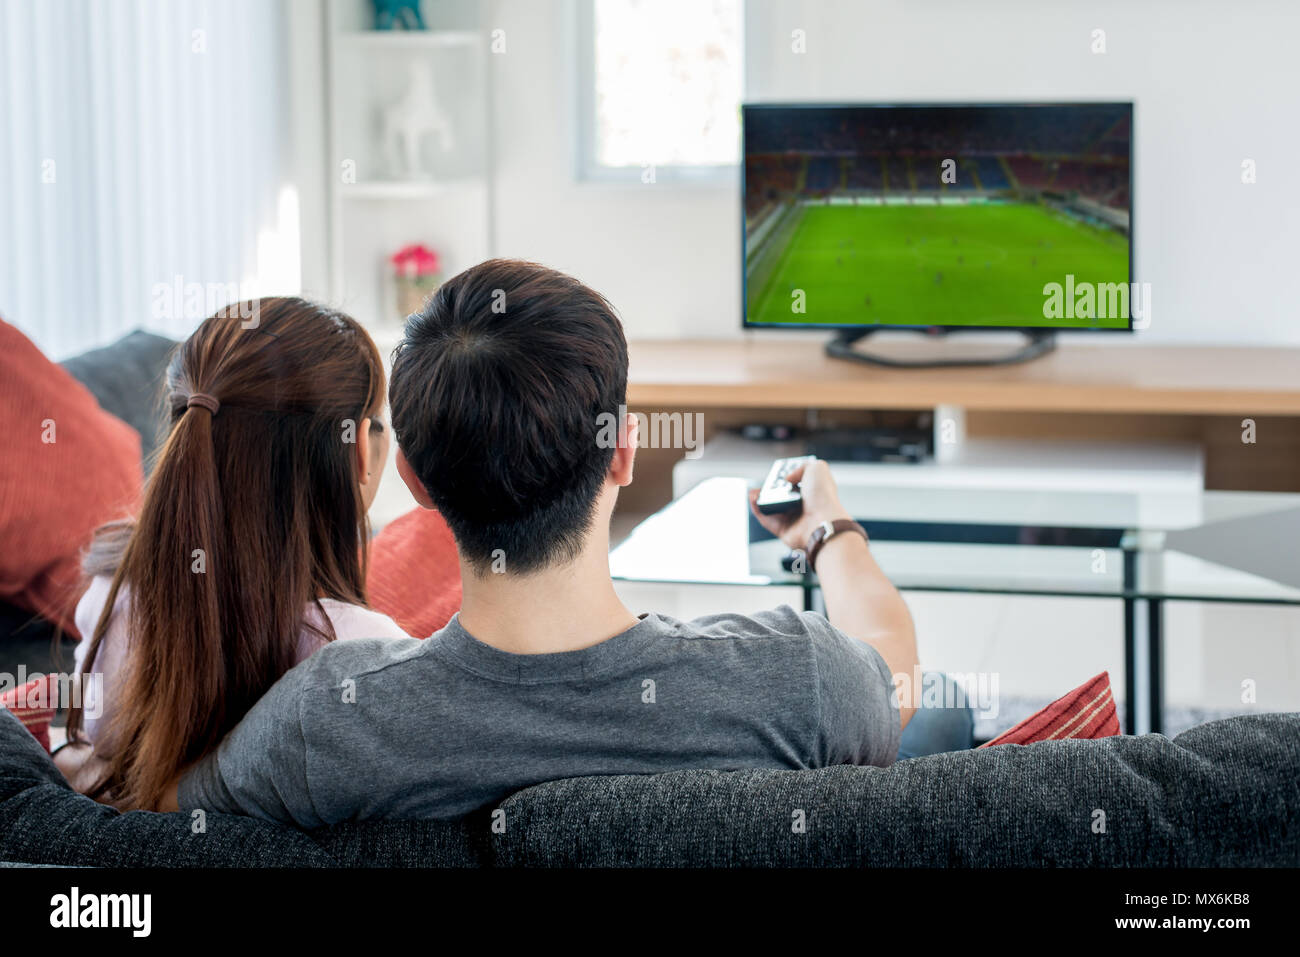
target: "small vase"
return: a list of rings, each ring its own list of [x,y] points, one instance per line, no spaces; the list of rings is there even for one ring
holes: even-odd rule
[[[399,321],[404,322],[408,316],[421,311],[427,298],[438,288],[440,282],[437,276],[410,277],[395,276],[396,302]]]

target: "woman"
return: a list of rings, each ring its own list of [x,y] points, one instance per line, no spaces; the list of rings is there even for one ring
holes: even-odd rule
[[[380,419],[386,389],[380,354],[364,328],[347,316],[297,298],[266,298],[209,318],[179,347],[166,373],[171,429],[150,477],[138,520],[101,529],[85,563],[93,581],[77,608],[77,623],[84,637],[77,654],[84,701],[68,715],[68,739],[93,744],[93,760],[82,747],[60,756],[59,766],[91,795],[122,808],[158,809],[178,773],[210,751],[280,676],[331,639],[356,637],[407,637],[392,620],[365,607],[366,511],[373,500],[388,451],[389,435]],[[98,698],[93,675],[103,675]]]

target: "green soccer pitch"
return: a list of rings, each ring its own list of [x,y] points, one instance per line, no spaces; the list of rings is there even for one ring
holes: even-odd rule
[[[994,202],[963,205],[819,205],[794,208],[792,224],[782,224],[751,262],[747,275],[747,318],[750,323],[871,324],[1075,327],[1082,326],[1127,328],[1126,316],[1091,319],[1052,319],[1044,317],[1045,284],[1065,284],[1067,273],[1078,283],[1128,283],[1129,238],[1117,232],[1095,227],[1039,205]],[[804,312],[795,310],[802,289]]]

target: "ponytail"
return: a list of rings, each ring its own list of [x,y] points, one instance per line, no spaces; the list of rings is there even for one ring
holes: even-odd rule
[[[260,300],[261,328],[248,331],[222,316],[209,318],[181,348],[169,368],[171,431],[160,451],[135,525],[107,527],[88,557],[87,570],[105,571],[111,559],[116,565],[107,603],[93,631],[80,678],[92,671],[122,589],[127,586],[125,665],[106,730],[107,770],[93,793],[123,808],[157,809],[180,772],[215,749],[223,736],[298,658],[307,610],[322,596],[363,604],[364,518],[353,446],[338,441],[338,421],[375,415],[384,390],[379,353],[356,321],[297,299]],[[79,705],[68,714],[69,740],[75,738],[84,720]],[[327,619],[322,617],[321,640],[333,638]]]

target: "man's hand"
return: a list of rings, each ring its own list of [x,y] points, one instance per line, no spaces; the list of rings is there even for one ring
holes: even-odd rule
[[[827,462],[817,459],[794,470],[786,477],[790,483],[799,487],[802,498],[802,511],[766,516],[757,510],[756,501],[760,490],[750,490],[749,495],[751,509],[759,522],[791,548],[804,549],[813,530],[822,523],[853,518],[840,502],[837,488]]]

